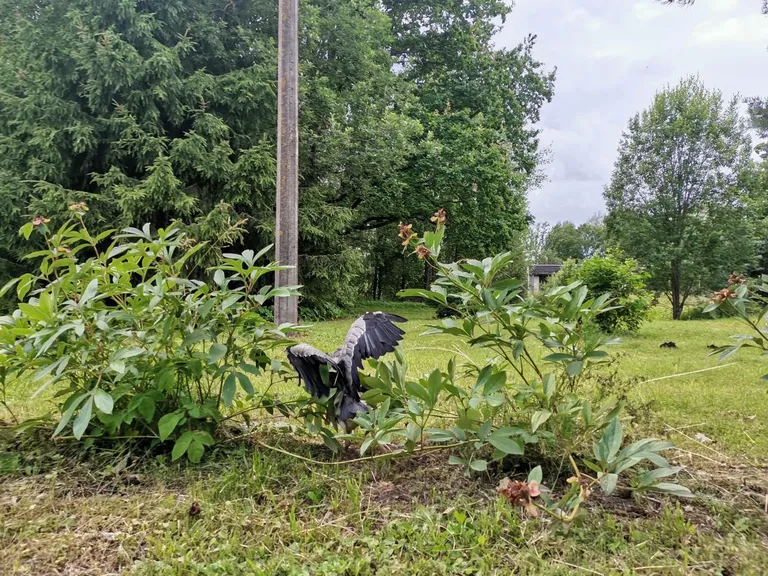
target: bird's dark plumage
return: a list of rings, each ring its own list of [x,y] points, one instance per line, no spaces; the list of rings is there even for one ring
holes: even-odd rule
[[[286,352],[289,362],[294,366],[307,391],[315,397],[323,397],[328,395],[331,388],[335,388],[339,395],[336,413],[337,420],[346,430],[349,421],[361,412],[367,412],[368,408],[360,398],[361,386],[358,371],[363,367],[363,360],[370,358],[376,359],[394,350],[402,338],[405,332],[393,323],[407,320],[397,315],[380,312],[369,312],[356,320],[349,329],[341,348],[329,355],[306,344],[299,344],[288,348]],[[328,374],[327,383],[323,381],[321,366],[328,366]]]

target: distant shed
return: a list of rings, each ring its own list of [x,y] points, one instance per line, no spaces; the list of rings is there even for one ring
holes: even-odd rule
[[[529,287],[532,292],[538,292],[544,282],[550,277],[558,272],[563,266],[559,264],[537,264],[529,268]]]

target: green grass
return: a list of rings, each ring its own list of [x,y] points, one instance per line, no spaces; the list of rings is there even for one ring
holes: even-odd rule
[[[761,381],[762,375],[768,372],[768,362],[758,354],[746,349],[723,363],[711,355],[707,346],[728,344],[731,335],[745,333],[744,326],[736,320],[706,320],[685,322],[657,321],[645,326],[636,337],[627,337],[619,349],[626,354],[621,360],[622,373],[648,380],[676,374],[683,374],[709,368],[713,370],[658,381],[638,386],[635,394],[645,399],[652,399],[660,421],[675,428],[682,429],[690,436],[701,433],[712,439],[715,448],[734,456],[748,456],[765,463],[768,453],[768,383]],[[659,344],[670,340],[676,343],[677,349],[660,349]]]
[[[168,456],[126,456],[124,445],[83,455],[75,445],[16,439],[8,432],[0,432],[0,574],[94,574],[123,573],[139,575],[236,574],[382,574],[763,574],[768,563],[768,522],[765,515],[768,396],[760,377],[768,365],[747,352],[735,358],[736,365],[724,367],[705,348],[743,330],[737,322],[724,320],[677,323],[656,320],[618,346],[620,373],[642,381],[714,367],[718,369],[638,385],[631,394],[636,404],[652,402],[651,412],[638,420],[649,431],[670,437],[683,448],[672,457],[687,468],[681,479],[698,494],[695,500],[596,498],[584,523],[567,531],[548,522],[525,517],[495,496],[499,472],[468,481],[438,453],[411,459],[370,462],[344,466],[317,466],[247,443],[224,443],[199,467],[168,463]],[[404,349],[411,373],[419,374],[445,364],[458,350],[478,361],[488,358],[488,351],[470,350],[452,337],[419,337],[430,318],[429,308],[403,305],[385,308],[408,316]],[[337,348],[349,325],[349,320],[322,323],[308,333],[307,340],[328,351]],[[45,412],[51,405],[28,401],[29,389],[18,385],[10,399],[14,409],[26,418]],[[272,435],[264,440],[309,457],[322,450],[308,440]],[[296,385],[286,384],[279,388],[285,395],[302,394]],[[658,344],[672,339],[679,348],[664,351]],[[712,440],[702,444],[694,438],[699,432]]]

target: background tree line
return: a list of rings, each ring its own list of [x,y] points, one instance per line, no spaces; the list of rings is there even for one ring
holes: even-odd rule
[[[512,9],[502,0],[305,0],[301,8],[300,280],[305,286],[303,305],[321,315],[332,315],[359,298],[387,299],[403,288],[428,284],[431,279],[422,261],[405,257],[394,229],[401,220],[423,229],[436,207],[446,208],[451,222],[443,251],[446,261],[512,250],[520,277],[527,263],[555,263],[609,253],[634,258],[649,275],[649,288],[669,295],[676,319],[690,296],[721,286],[730,272],[761,273],[768,265],[768,168],[765,145],[752,146],[749,130],[768,137],[767,102],[756,97],[748,101],[749,123],[741,114],[739,105],[692,77],[659,92],[650,108],[632,118],[620,144],[615,171],[605,191],[607,214],[584,223],[534,224],[528,211],[525,192],[542,182],[542,153],[536,126],[541,108],[553,96],[554,74],[533,57],[535,38],[529,37],[513,49],[497,49],[491,40]],[[180,219],[190,237],[244,250],[271,244],[274,235],[277,11],[273,0],[70,1],[0,0],[0,253],[0,282],[28,269],[24,256],[37,248],[18,237],[19,225],[41,215],[60,223],[73,203],[86,202],[96,229],[148,223],[160,228]],[[196,264],[201,271],[214,259],[210,253]]]
[[[77,0],[51,3],[34,0],[1,1],[0,6],[0,203],[0,282],[26,269],[25,254],[34,249],[18,237],[19,225],[40,214],[60,223],[72,202],[87,202],[93,222],[103,228],[148,222],[160,228],[180,218],[193,238],[225,241],[239,248],[259,248],[271,242],[274,233],[277,3],[271,0],[146,0]],[[398,221],[426,222],[438,206],[446,209],[453,224],[445,246],[447,259],[476,256],[516,247],[520,252],[530,219],[525,193],[540,178],[537,122],[542,105],[552,97],[554,77],[533,55],[533,36],[511,50],[495,48],[490,40],[511,9],[501,0],[384,0],[306,0],[301,7],[300,38],[301,109],[300,118],[300,276],[306,288],[304,304],[327,314],[361,296],[388,298],[397,290],[425,282],[424,265],[403,257],[395,232]]]

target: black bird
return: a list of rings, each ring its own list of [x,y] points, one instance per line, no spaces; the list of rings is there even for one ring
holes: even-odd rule
[[[290,363],[296,370],[307,391],[313,396],[318,398],[328,396],[332,387],[337,391],[334,400],[336,421],[346,433],[350,428],[351,421],[360,412],[368,412],[368,406],[360,399],[361,385],[358,371],[363,368],[363,360],[370,358],[377,359],[385,354],[393,351],[406,333],[392,322],[406,322],[406,319],[396,315],[380,312],[368,312],[354,322],[347,333],[343,346],[329,355],[307,344],[298,344],[287,349],[286,354]],[[323,381],[321,370],[323,365],[328,367],[328,376],[327,383]]]

